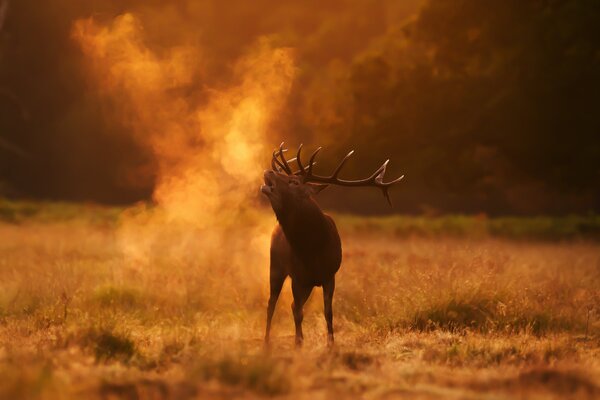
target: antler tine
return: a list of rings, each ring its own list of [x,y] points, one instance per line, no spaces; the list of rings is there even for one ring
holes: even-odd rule
[[[354,151],[355,150],[351,150],[342,160],[335,170],[331,176],[332,179],[336,179],[339,173],[347,160],[353,155]]]
[[[391,186],[391,185],[396,183],[400,181],[404,178],[404,175],[401,175],[401,176],[387,183],[385,183],[386,185]]]
[[[385,173],[388,164],[390,160],[388,158],[372,175],[362,181],[369,182],[377,182],[377,181],[381,182]]]
[[[299,170],[294,173],[295,175],[299,175],[303,176],[307,173],[308,169],[308,166],[307,166],[303,168],[305,169],[303,170]],[[315,162],[314,161],[313,165],[317,165],[319,163]]]
[[[304,169],[303,171],[299,170],[295,172],[294,171],[294,175],[300,175],[304,176],[308,170],[308,167],[304,167]],[[313,164],[313,165],[317,165],[319,163],[315,161]]]
[[[312,176],[312,170],[314,163],[315,165],[314,160],[317,154],[321,151],[322,147],[318,147],[313,153],[310,158],[309,163],[307,174],[305,176],[305,180],[309,180]]]
[[[271,169],[274,171],[278,172],[279,170],[279,169],[275,162],[274,158],[272,158],[271,163]]]
[[[271,163],[272,169],[277,172],[282,172],[280,171],[285,170],[285,168],[281,163],[277,157],[278,157],[278,153],[276,148],[273,152]]]
[[[393,205],[389,193],[389,189],[393,184],[398,182],[404,178],[404,175],[401,176],[389,182],[383,182],[384,175],[386,171],[388,164],[390,160],[388,158],[382,165],[374,175],[374,182],[377,187],[381,188],[382,192],[391,208]]]
[[[299,169],[296,173],[296,175],[306,175],[309,168],[309,166],[305,166],[302,164],[301,157],[301,150],[303,146],[301,143],[298,149],[297,156],[287,161],[289,162],[296,161],[298,165]],[[311,166],[317,165],[317,161],[312,161],[315,157],[311,157]]]
[[[388,164],[390,160],[388,158],[373,175],[374,177],[374,181],[382,183],[383,181],[384,175],[386,171],[387,167]]]
[[[284,169],[288,175],[291,175],[292,173],[291,167],[289,166],[288,162],[283,154],[283,153],[287,151],[288,150],[283,148],[284,144],[282,141],[279,147],[279,151],[278,153],[281,160],[283,164]]]
[[[296,161],[298,165],[300,173],[303,174],[306,172],[304,166],[302,165],[301,158],[301,152],[303,145],[302,143],[301,143],[298,148],[296,157]]]
[[[394,184],[398,182],[404,178],[404,175],[401,176],[391,181],[386,183],[380,182],[380,187],[383,193],[383,194],[391,208],[393,206],[389,193],[389,188]]]
[[[393,204],[390,197],[389,192],[389,186],[383,186],[385,187],[381,187],[382,191],[382,192],[388,203],[390,207],[393,207]]]

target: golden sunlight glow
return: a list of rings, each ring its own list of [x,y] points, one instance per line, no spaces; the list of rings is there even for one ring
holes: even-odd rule
[[[136,141],[148,147],[158,163],[158,174],[153,197],[158,207],[137,206],[123,214],[120,233],[125,254],[139,261],[148,261],[157,246],[165,250],[164,241],[168,239],[170,256],[206,256],[224,241],[234,241],[244,248],[253,248],[264,256],[268,245],[270,226],[252,216],[251,210],[258,196],[257,190],[264,167],[261,162],[272,145],[266,146],[270,119],[280,110],[290,90],[295,68],[290,49],[273,48],[265,38],[234,66],[236,84],[224,89],[198,89],[203,93],[190,93],[190,88],[200,87],[201,51],[193,46],[180,46],[156,53],[145,44],[142,24],[133,14],[124,14],[105,26],[92,19],[77,20],[73,28],[73,37],[78,42],[89,62],[90,77],[95,87],[119,105],[119,122],[126,125]],[[186,235],[191,232],[195,234],[194,238],[202,237],[201,244]],[[234,252],[241,263],[245,259],[243,252]],[[236,228],[235,239],[227,233]],[[259,258],[256,264],[266,271]]]

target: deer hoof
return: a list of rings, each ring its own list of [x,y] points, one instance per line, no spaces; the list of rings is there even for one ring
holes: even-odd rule
[[[327,339],[327,344],[330,348],[334,346],[334,338],[333,334],[328,334]]]

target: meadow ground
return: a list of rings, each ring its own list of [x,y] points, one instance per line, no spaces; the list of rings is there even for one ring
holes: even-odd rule
[[[290,283],[285,286],[275,314],[272,345],[267,351],[262,342],[267,294],[266,248],[256,260],[192,253],[174,256],[164,250],[182,245],[178,241],[164,243],[143,261],[123,251],[118,209],[6,203],[0,209],[0,399],[141,398],[383,398],[449,398],[482,399],[525,398],[600,398],[600,245],[598,241],[598,217],[524,220],[458,217],[434,219],[338,217],[344,244],[344,261],[338,277],[334,301],[335,347],[327,350],[320,289],[315,290],[305,310],[305,345],[300,351],[293,348]],[[249,254],[236,242],[220,252]],[[198,231],[187,242],[207,240]],[[274,219],[266,213],[258,217],[271,225]]]

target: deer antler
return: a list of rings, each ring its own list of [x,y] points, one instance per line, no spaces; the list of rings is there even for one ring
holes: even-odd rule
[[[303,176],[303,182],[309,182],[327,184],[332,184],[342,186],[350,186],[354,187],[365,186],[365,187],[372,186],[379,188],[390,205],[392,205],[391,199],[389,195],[389,187],[403,179],[403,175],[389,182],[383,181],[387,166],[390,160],[386,160],[372,175],[367,178],[359,180],[347,180],[339,179],[338,176],[345,163],[353,155],[354,150],[350,151],[342,160],[331,175],[327,177],[315,175],[312,172],[315,158],[322,148],[320,147],[315,150],[311,156],[308,167],[304,168],[301,161],[301,155],[302,143],[298,149],[296,159],[299,169],[298,174]]]
[[[303,144],[301,144],[298,150],[298,156],[287,160],[283,154],[289,150],[283,148],[285,142],[282,142],[279,147],[279,149],[275,149],[273,152],[271,163],[272,170],[279,172],[284,172],[288,175],[302,175],[306,172],[306,168],[302,167],[301,162],[298,157]],[[292,173],[292,167],[288,164],[296,160],[301,170]],[[311,165],[318,164],[311,160]]]

